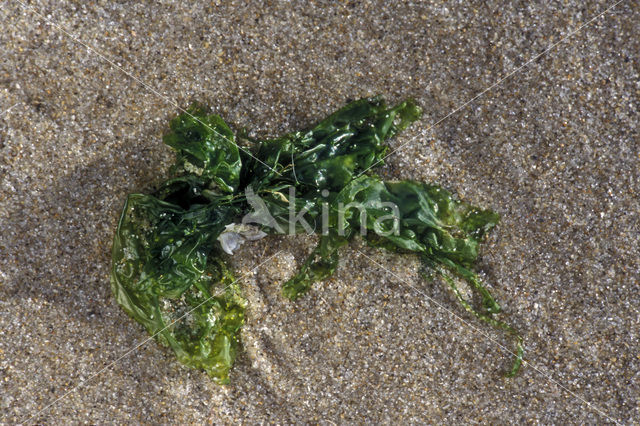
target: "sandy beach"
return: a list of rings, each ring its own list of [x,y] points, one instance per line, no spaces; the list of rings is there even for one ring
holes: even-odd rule
[[[582,424],[635,423],[640,416],[640,157],[640,6],[632,1],[545,2],[249,1],[176,2],[5,0],[0,15],[0,423],[56,423],[375,424],[474,423]],[[343,250],[339,271],[295,303],[282,298],[279,285],[293,275],[317,241],[315,236],[273,237],[244,244],[231,260],[249,303],[242,346],[228,386],[217,386],[204,372],[183,367],[115,303],[109,284],[112,238],[127,193],[148,193],[167,177],[175,154],[161,142],[169,120],[195,100],[207,104],[236,130],[247,128],[254,137],[270,137],[311,125],[350,100],[380,94],[392,103],[413,97],[425,112],[422,119],[388,142],[394,152],[376,172],[387,180],[410,179],[441,184],[466,201],[498,212],[503,219],[485,240],[476,269],[504,309],[502,317],[524,335],[527,363],[515,379],[502,376],[511,363],[512,340],[466,313],[442,280],[424,281],[416,258],[373,249],[358,239]],[[280,249],[280,255],[255,268]]]

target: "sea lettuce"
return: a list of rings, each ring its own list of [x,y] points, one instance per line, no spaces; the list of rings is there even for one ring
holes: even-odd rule
[[[153,194],[130,194],[125,203],[113,242],[111,284],[116,301],[160,343],[171,348],[184,365],[204,369],[217,383],[229,383],[229,373],[238,352],[246,302],[228,264],[228,255],[241,243],[271,234],[318,232],[319,243],[294,277],[283,284],[282,295],[293,300],[307,292],[314,282],[328,278],[338,268],[340,249],[359,234],[372,246],[418,255],[431,275],[438,275],[448,284],[464,308],[482,320],[515,336],[517,349],[514,364],[508,375],[515,375],[522,361],[522,340],[515,330],[495,317],[502,310],[473,270],[483,235],[498,223],[499,215],[456,199],[450,192],[436,185],[406,180],[385,182],[368,169],[382,163],[388,148],[384,142],[420,117],[421,110],[411,99],[389,108],[380,96],[354,101],[308,129],[289,133],[274,139],[256,140],[239,131],[237,137],[219,116],[207,113],[204,107],[196,105],[172,120],[163,141],[177,152],[172,178],[160,184]],[[481,299],[481,306],[476,309],[457,287],[459,280],[466,281]]]

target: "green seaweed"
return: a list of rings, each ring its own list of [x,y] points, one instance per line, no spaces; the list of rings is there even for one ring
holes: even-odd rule
[[[372,166],[382,164],[388,147],[383,143],[420,117],[421,109],[410,100],[389,108],[379,96],[352,102],[309,129],[286,134],[278,138],[258,141],[239,134],[238,139],[219,116],[208,114],[202,106],[195,106],[172,120],[163,141],[177,151],[177,160],[173,170],[175,176],[165,182],[151,195],[131,194],[126,200],[113,243],[111,285],[117,302],[159,342],[170,347],[184,365],[203,369],[218,383],[228,383],[230,370],[238,350],[246,303],[227,263],[227,257],[239,243],[266,235],[306,232],[320,234],[319,243],[294,277],[283,284],[282,295],[293,300],[303,295],[315,282],[331,276],[338,266],[340,249],[360,233],[370,245],[404,253],[416,253],[429,270],[443,278],[465,309],[481,320],[514,336],[517,350],[509,376],[516,374],[523,360],[522,339],[513,328],[495,317],[502,310],[473,270],[482,238],[499,220],[498,215],[461,201],[439,186],[406,180],[387,183],[368,171]],[[457,279],[465,280],[483,301],[479,309],[463,297],[456,284]],[[235,139],[247,141],[252,147],[239,149]]]

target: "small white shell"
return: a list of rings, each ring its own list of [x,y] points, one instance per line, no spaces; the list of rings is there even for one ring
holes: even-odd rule
[[[252,241],[258,240],[264,238],[267,234],[259,229],[258,227],[252,225],[231,223],[231,224],[226,225],[225,230],[219,235],[217,239],[221,244],[223,250],[228,254],[232,255],[234,250],[238,248],[243,244],[245,240]]]

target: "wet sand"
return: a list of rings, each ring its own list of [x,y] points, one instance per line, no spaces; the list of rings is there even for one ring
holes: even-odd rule
[[[189,6],[185,2],[33,1],[31,7],[7,0],[0,11],[0,307],[0,422],[24,421],[87,379],[91,379],[36,416],[37,423],[397,423],[578,423],[630,422],[639,418],[640,248],[639,61],[640,7],[627,0],[525,67],[517,70],[613,3],[568,1],[562,5],[374,2],[212,2]],[[283,299],[278,290],[313,247],[314,237],[273,237],[243,246],[233,261],[250,303],[241,351],[228,386],[218,387],[203,372],[183,368],[169,351],[152,341],[122,357],[148,335],[116,305],[109,289],[110,248],[116,221],[127,193],[149,191],[166,177],[174,156],[160,141],[170,118],[192,101],[207,103],[236,129],[249,128],[254,136],[267,137],[312,124],[349,100],[381,93],[392,103],[412,96],[425,110],[424,118],[389,143],[398,150],[378,172],[386,179],[408,178],[440,183],[468,201],[501,213],[503,222],[486,239],[477,269],[505,310],[503,317],[524,334],[529,363],[514,380],[501,377],[511,362],[511,340],[465,313],[442,281],[426,282],[419,276],[417,259],[385,253],[356,241],[343,251],[339,272],[294,304]],[[283,255],[252,272],[254,267],[279,249]],[[92,51],[68,37],[60,28],[96,50]]]

